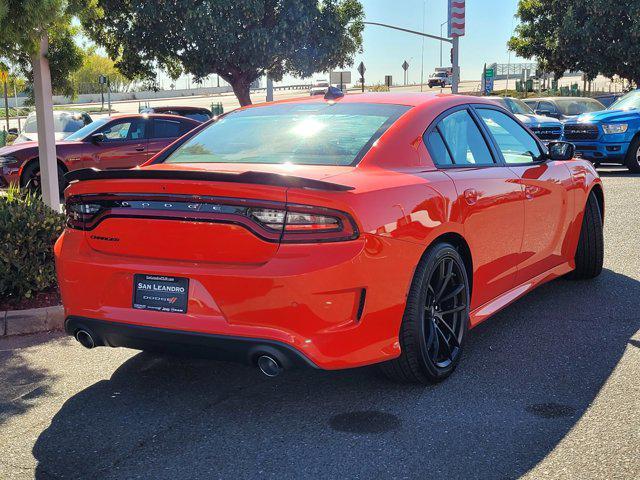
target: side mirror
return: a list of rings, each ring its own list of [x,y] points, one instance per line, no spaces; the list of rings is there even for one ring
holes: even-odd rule
[[[553,116],[552,112],[549,110],[535,110],[535,112],[537,115],[551,117]]]
[[[90,136],[91,140],[91,141],[96,144],[101,142],[105,140],[105,136],[104,133],[96,133]]]
[[[547,158],[553,160],[565,161],[574,158],[575,150],[574,144],[567,142],[560,141],[558,142],[551,142],[547,145],[548,149],[548,153]]]
[[[15,128],[9,128],[8,130],[8,134],[13,135],[17,135],[19,134],[18,129],[14,127]]]

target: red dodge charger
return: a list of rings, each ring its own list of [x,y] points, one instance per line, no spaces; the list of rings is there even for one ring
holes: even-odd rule
[[[402,381],[424,383],[443,380],[459,363],[468,330],[544,282],[563,276],[579,279],[596,277],[602,269],[604,199],[601,181],[590,162],[572,158],[574,146],[559,141],[545,146],[509,112],[483,98],[428,94],[365,94],[342,97],[331,90],[328,95],[239,109],[194,130],[136,170],[82,170],[69,173],[66,193],[67,228],[55,246],[60,287],[66,315],[66,330],[86,347],[105,346],[144,349],[174,349],[257,365],[269,376],[291,367],[341,369],[379,363],[388,375]]]
[[[146,115],[134,114],[102,118],[86,125],[61,141],[56,142],[56,152],[58,163],[58,176],[61,190],[65,187],[64,174],[70,171],[82,168],[95,167],[103,169],[116,169],[131,168],[144,163],[150,158],[185,133],[202,123],[197,121],[172,115]],[[32,141],[7,146],[0,148],[0,187],[5,187],[10,184],[39,188],[40,178],[40,166],[38,160],[38,142]]]

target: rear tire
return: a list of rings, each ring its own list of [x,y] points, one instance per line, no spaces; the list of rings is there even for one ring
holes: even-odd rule
[[[640,173],[640,136],[637,136],[631,143],[625,159],[625,164],[629,171],[633,173]]]
[[[390,379],[404,383],[430,384],[442,381],[454,371],[460,359],[468,325],[469,313],[469,284],[464,263],[455,247],[448,243],[441,243],[431,246],[417,267],[407,300],[405,311],[399,334],[399,339],[402,353],[398,358],[380,365],[381,370]]]
[[[601,273],[603,266],[604,249],[603,226],[601,211],[597,199],[592,191],[589,196],[586,204],[581,228],[579,240],[575,256],[576,269],[569,274],[567,278],[574,279],[589,279],[594,278]]]

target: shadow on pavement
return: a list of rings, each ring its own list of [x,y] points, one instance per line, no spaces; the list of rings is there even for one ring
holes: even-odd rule
[[[42,334],[22,337],[11,340],[20,344],[20,348],[13,348],[5,350],[0,346],[0,426],[13,416],[24,413],[35,405],[38,398],[47,396],[54,380],[49,372],[33,365],[26,361],[24,356],[20,353],[22,348],[26,348],[50,341],[52,337],[59,334]]]
[[[443,383],[426,388],[396,385],[381,378],[374,367],[340,372],[290,371],[273,380],[265,378],[252,368],[229,364],[140,353],[120,366],[109,380],[98,382],[68,400],[34,445],[38,478],[235,478],[294,477],[321,478],[355,477],[362,478],[515,478],[527,472],[552,451],[588,408],[630,344],[630,338],[640,327],[636,304],[640,294],[640,282],[606,269],[597,280],[588,282],[555,281],[538,289],[471,333],[463,361],[453,376]]]

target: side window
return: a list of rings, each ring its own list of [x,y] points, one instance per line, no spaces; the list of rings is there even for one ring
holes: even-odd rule
[[[140,140],[145,138],[145,122],[134,120],[125,120],[119,122],[117,121],[104,127],[100,132],[105,135],[105,141],[109,142],[120,141],[131,141]]]
[[[196,125],[193,124],[188,122],[181,122],[180,132],[179,135],[181,136],[195,128]]]
[[[501,112],[495,110],[482,108],[477,108],[478,113],[488,128],[495,140],[507,164],[515,164],[530,163],[540,158],[542,153],[538,144],[532,136],[521,126],[509,116]]]
[[[438,123],[437,127],[452,157],[453,164],[458,165],[493,165],[494,161],[489,149],[482,135],[475,122],[467,110],[459,110],[446,117]]]
[[[453,162],[441,135],[437,127],[436,126],[429,134],[424,136],[424,140],[430,155],[433,161],[436,165],[452,165]]]
[[[183,129],[180,121],[176,120],[156,119],[153,122],[153,133],[152,138],[176,138],[180,136]]]
[[[538,106],[537,110],[546,111],[548,111],[553,114],[556,113],[556,108],[554,104],[550,102],[546,101],[540,101],[538,105]]]

